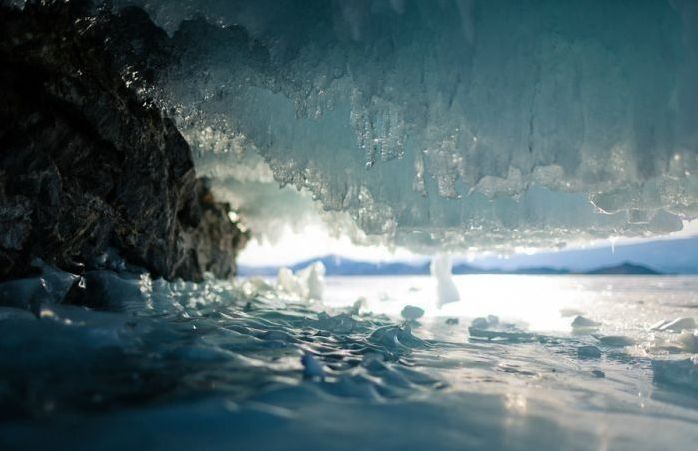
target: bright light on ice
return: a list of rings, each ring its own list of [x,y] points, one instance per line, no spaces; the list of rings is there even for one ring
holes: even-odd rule
[[[425,319],[456,317],[472,318],[496,315],[504,321],[523,323],[532,331],[570,331],[572,318],[563,316],[561,312],[575,312],[580,309],[586,309],[590,294],[578,290],[576,283],[573,279],[561,277],[497,275],[457,275],[452,277],[454,288],[462,295],[462,300],[438,307],[438,282],[434,277],[418,276],[326,278],[325,301],[328,306],[351,306],[359,296],[366,299],[366,311],[385,314],[399,318],[402,310],[407,304],[425,309]]]

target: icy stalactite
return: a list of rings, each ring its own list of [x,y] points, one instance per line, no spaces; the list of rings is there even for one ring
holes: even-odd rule
[[[143,89],[177,117],[179,127],[209,165],[231,166],[253,154],[264,159],[276,183],[306,190],[328,210],[348,212],[364,232],[386,236],[390,241],[418,248],[469,246],[553,245],[576,239],[667,233],[681,228],[681,219],[698,216],[698,138],[696,134],[698,59],[698,8],[688,0],[625,2],[561,2],[552,0],[500,1],[459,0],[435,2],[382,0],[368,1],[156,1],[120,0],[115,5],[140,4],[169,35],[172,61]]]

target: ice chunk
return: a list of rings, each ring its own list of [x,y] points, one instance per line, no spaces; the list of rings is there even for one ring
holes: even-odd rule
[[[681,317],[683,318],[678,318],[672,321],[666,322],[662,324],[656,323],[652,328],[656,330],[663,331],[680,332],[684,330],[693,329],[697,327],[695,319],[690,317]]]
[[[597,358],[601,357],[601,353],[600,349],[595,346],[591,345],[587,345],[585,346],[580,346],[577,350],[577,354],[579,358]]]
[[[354,303],[350,309],[350,313],[353,315],[360,315],[363,311],[367,309],[368,305],[368,300],[364,297],[359,297]]]
[[[494,315],[489,315],[486,317],[479,317],[474,319],[471,323],[471,327],[477,329],[487,329],[496,327],[500,325],[500,322],[498,317]],[[512,328],[515,326],[512,324],[508,324],[506,323],[502,325],[507,328]]]
[[[652,367],[654,375],[654,380],[656,383],[690,389],[698,392],[698,361],[695,357],[690,359],[678,360],[652,360]]]
[[[660,320],[650,326],[650,330],[659,330],[664,326],[670,322],[671,321],[664,320]]]
[[[564,318],[580,316],[584,314],[585,313],[577,309],[571,308],[562,308],[564,309],[560,309],[560,316]]]
[[[514,323],[501,322],[497,316],[493,315],[489,315],[486,317],[478,317],[473,320],[468,330],[471,337],[478,338],[484,338],[490,340],[502,340],[512,342],[527,342],[536,338],[536,335],[520,330]]]
[[[300,278],[294,275],[291,269],[284,267],[279,269],[277,277],[277,282],[279,289],[289,294],[295,295],[301,298],[305,298],[306,294]]]
[[[0,305],[30,310],[37,314],[42,303],[51,299],[50,295],[46,291],[43,287],[40,278],[36,277],[10,281],[0,284]]]
[[[318,261],[299,271],[295,274],[288,268],[280,268],[277,277],[277,282],[279,289],[287,293],[295,296],[301,299],[320,301],[323,299],[325,266]]]
[[[447,304],[459,301],[460,297],[458,290],[452,279],[452,264],[451,257],[446,254],[440,254],[433,258],[430,267],[431,274],[436,279],[437,285],[437,305],[439,308]]]
[[[691,331],[685,331],[681,333],[677,339],[677,341],[682,349],[687,352],[694,353],[698,353],[698,330]]]
[[[601,323],[594,321],[582,316],[576,316],[571,324],[573,330],[577,331],[581,331],[595,329],[602,325]]]
[[[335,316],[331,316],[323,312],[318,315],[317,328],[339,334],[353,333],[357,326],[357,321],[353,319],[350,315],[343,313]]]
[[[26,309],[38,314],[43,304],[54,304],[63,302],[72,285],[77,281],[78,276],[55,268],[37,260],[33,264],[43,272],[40,276],[24,278],[0,283],[0,305]]]
[[[317,378],[322,379],[325,375],[322,364],[309,352],[305,352],[301,358],[301,362],[303,366],[303,374],[305,378],[309,379],[313,379]]]
[[[406,324],[402,326],[385,326],[375,330],[370,337],[370,341],[381,346],[387,351],[393,353],[400,353],[411,348],[425,347],[425,342],[412,334],[410,324]]]
[[[75,283],[66,296],[66,303],[94,308],[118,311],[139,310],[149,307],[147,303],[150,296],[147,288],[144,284],[140,274],[118,273],[106,270],[88,271],[77,283]],[[148,279],[148,275],[143,275]]]
[[[401,310],[401,315],[405,320],[410,321],[415,321],[423,316],[425,312],[422,308],[417,307],[408,305]]]
[[[520,343],[529,342],[537,339],[539,337],[534,334],[519,330],[515,328],[507,329],[479,329],[472,327],[469,328],[469,333],[472,338],[483,339],[498,341],[502,341],[514,343]]]
[[[632,346],[637,342],[635,340],[629,337],[623,336],[601,336],[603,337],[598,337],[599,343],[604,346],[611,347],[617,347]]]
[[[266,294],[270,293],[274,291],[274,287],[267,282],[263,279],[258,277],[252,277],[243,281],[241,288],[243,292],[248,296],[253,296],[261,294]]]
[[[323,300],[325,267],[322,262],[315,262],[300,272],[299,276],[304,282],[307,289],[307,299],[312,300]]]

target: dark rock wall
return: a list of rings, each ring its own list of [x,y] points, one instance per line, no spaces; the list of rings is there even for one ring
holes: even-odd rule
[[[73,273],[83,268],[98,268],[107,249],[115,248],[128,263],[147,268],[154,276],[200,280],[206,270],[221,278],[235,274],[234,258],[248,236],[229,216],[230,206],[215,202],[205,182],[196,179],[190,149],[172,122],[128,88],[119,73],[122,64],[109,51],[109,19],[88,12],[90,5],[84,2],[50,3],[39,6],[28,5],[21,11],[0,5],[0,279],[21,277],[32,271],[31,262],[37,257]]]

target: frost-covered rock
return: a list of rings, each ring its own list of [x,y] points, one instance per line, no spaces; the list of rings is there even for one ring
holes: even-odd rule
[[[157,276],[201,280],[205,271],[225,278],[235,273],[234,258],[247,236],[229,217],[230,206],[215,201],[206,182],[196,179],[190,148],[170,119],[145,100],[139,98],[120,72],[127,54],[113,55],[103,44],[109,42],[118,46],[117,22],[89,17],[94,12],[87,2],[31,2],[22,12],[0,5],[0,113],[0,262],[0,279],[24,276],[32,272],[31,263],[38,257],[65,270],[78,273],[88,269],[108,267],[102,257],[113,247],[128,263],[144,267]],[[165,35],[143,15],[134,14],[129,25],[156,40]]]

